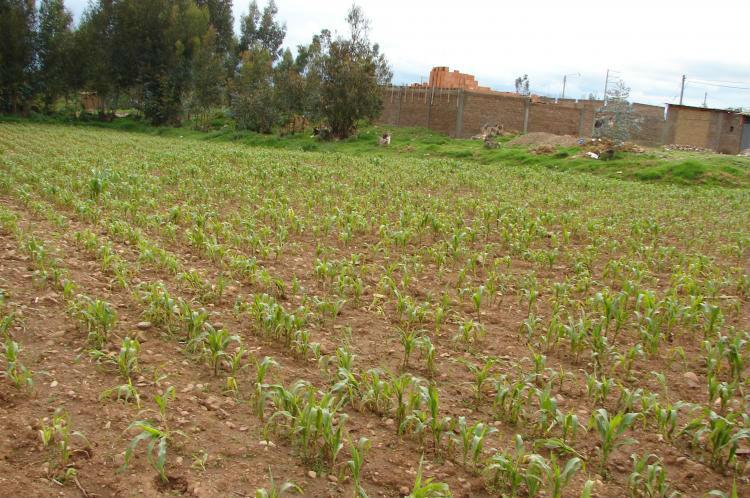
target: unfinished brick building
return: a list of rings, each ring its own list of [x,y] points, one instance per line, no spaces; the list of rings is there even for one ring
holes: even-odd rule
[[[494,92],[490,87],[479,86],[474,75],[462,73],[457,70],[450,71],[448,67],[441,66],[439,67],[433,67],[430,73],[429,82],[420,84],[413,84],[412,87],[417,88],[455,89],[459,89],[477,92]]]

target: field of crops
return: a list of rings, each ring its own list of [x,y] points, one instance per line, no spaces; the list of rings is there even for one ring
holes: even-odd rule
[[[0,494],[8,496],[279,496],[283,486],[307,496],[605,497],[750,496],[750,190],[653,185],[536,168],[424,159],[286,151],[41,124],[0,123],[0,422]]]

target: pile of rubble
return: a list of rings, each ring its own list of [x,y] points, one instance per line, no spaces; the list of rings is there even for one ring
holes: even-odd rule
[[[680,151],[695,152],[710,153],[714,153],[715,151],[706,148],[695,146],[689,145],[669,144],[664,146],[664,149],[668,151]]]
[[[510,130],[505,130],[503,125],[497,122],[493,124],[487,123],[483,125],[479,134],[473,136],[472,139],[477,140],[482,140],[486,142],[496,137],[501,136],[514,135],[518,133]]]

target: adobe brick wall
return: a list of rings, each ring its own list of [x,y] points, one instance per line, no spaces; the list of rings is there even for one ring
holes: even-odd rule
[[[475,91],[404,87],[383,88],[383,111],[377,122],[389,126],[425,127],[454,137],[467,138],[480,133],[483,125],[501,123],[507,130],[523,132],[525,123],[527,132],[543,132],[588,137],[592,135],[596,111],[602,106],[602,101],[579,101],[567,100],[556,102],[542,99],[532,102],[521,96]],[[671,106],[666,121],[663,107],[636,103],[632,105],[639,118],[641,129],[633,134],[631,140],[642,145],[655,146],[672,143],[709,148],[723,153],[736,154],[740,150],[743,118],[739,115],[724,111]]]
[[[483,124],[500,122],[506,130],[523,131],[526,99],[520,96],[512,96],[498,95],[470,92],[465,92],[462,121],[463,125],[459,137],[470,137],[479,133]]]
[[[569,106],[561,106],[554,104],[541,103],[537,104],[531,103],[529,111],[529,116],[527,132],[545,132],[560,135],[573,135],[578,136],[581,118],[581,109]]]
[[[667,138],[667,142],[682,145],[688,145],[709,148],[711,144],[709,139],[712,117],[712,113],[706,112],[702,110],[672,107],[669,111],[668,118],[670,128],[670,132]]]
[[[428,98],[429,90],[417,89],[406,88],[403,93],[400,102],[400,109],[398,113],[398,126],[415,127],[428,127],[428,121],[429,109]]]
[[[457,117],[459,109],[459,101],[460,91],[435,89],[428,98],[432,104],[429,108],[429,129],[454,136],[457,124]]]
[[[718,143],[716,149],[719,153],[732,154],[738,154],[741,150],[741,141],[743,125],[744,120],[742,115],[728,112],[719,114],[720,119],[715,131],[718,135]]]

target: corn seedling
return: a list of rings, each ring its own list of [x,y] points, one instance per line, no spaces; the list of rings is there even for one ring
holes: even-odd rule
[[[633,470],[629,476],[628,481],[628,486],[631,492],[631,496],[639,498],[676,498],[682,495],[673,489],[666,481],[666,474],[659,458],[652,454],[645,454],[641,457],[632,453],[631,458],[633,462]]]
[[[208,332],[205,333],[203,340],[203,353],[213,371],[214,375],[218,375],[219,368],[224,360],[231,357],[227,351],[227,349],[232,342],[240,343],[240,337],[237,335],[231,335],[224,329],[216,329],[209,327]]]
[[[102,392],[99,397],[100,401],[106,399],[110,400],[114,398],[117,402],[121,400],[127,403],[134,402],[139,409],[141,407],[139,390],[133,385],[131,378],[128,378],[126,383],[103,391]]]
[[[496,362],[495,358],[487,358],[483,364],[477,365],[465,359],[459,359],[458,361],[466,366],[473,378],[471,385],[473,386],[475,407],[481,405],[483,394],[483,388],[489,379],[492,372],[492,369]]]
[[[625,445],[636,444],[636,440],[632,438],[623,438],[624,433],[633,425],[638,414],[636,413],[619,413],[611,417],[605,408],[600,408],[592,415],[592,419],[591,425],[595,426],[600,439],[599,444],[600,459],[601,469],[605,472],[610,455],[613,451],[618,448]]]
[[[116,314],[110,304],[99,299],[93,300],[84,296],[82,298],[83,302],[79,306],[80,315],[87,329],[88,333],[87,339],[90,345],[96,349],[101,349],[108,339],[109,333],[116,320]]]
[[[127,337],[123,341],[117,359],[117,366],[121,376],[126,379],[130,379],[133,373],[138,370],[138,355],[140,351],[140,345],[137,339],[131,339]]]
[[[524,483],[535,480],[533,478],[527,479],[527,469],[528,463],[537,455],[527,453],[521,436],[517,434],[514,439],[514,446],[513,450],[503,450],[490,457],[489,461],[485,468],[485,473],[488,473],[490,486],[494,489],[508,496],[513,497],[517,496],[519,491]]]
[[[20,359],[20,347],[17,342],[13,341],[10,337],[7,337],[2,347],[0,354],[5,363],[5,369],[2,375],[13,383],[14,386],[19,389],[24,388],[30,390],[33,388],[33,373],[27,368],[23,364]]]
[[[423,478],[423,465],[424,457],[421,457],[415,480],[408,498],[450,498],[453,496],[448,485],[444,483],[434,482],[432,478]]]
[[[459,325],[457,334],[453,338],[454,341],[462,343],[467,349],[481,341],[485,335],[485,328],[481,323],[470,320],[464,320]]]
[[[462,416],[457,420],[457,427],[458,433],[455,437],[456,441],[461,449],[462,455],[462,463],[466,467],[470,457],[472,465],[478,468],[482,455],[486,437],[496,432],[495,428],[490,427],[483,423],[479,422],[473,425],[469,425],[466,421],[466,418]]]
[[[261,422],[264,420],[264,415],[266,403],[269,396],[268,390],[270,386],[266,382],[266,377],[272,367],[278,367],[278,363],[272,358],[267,356],[258,362],[256,359],[255,370],[255,379],[253,385],[252,402],[254,406],[256,414]]]
[[[354,491],[353,495],[357,498],[368,498],[368,496],[362,485],[362,469],[367,451],[369,450],[371,443],[366,437],[361,437],[356,445],[349,442],[351,458],[347,463],[352,479]]]
[[[76,437],[82,440],[88,445],[88,442],[83,434],[78,431],[71,431],[70,419],[67,413],[58,409],[54,414],[49,424],[43,424],[39,432],[43,447],[47,450],[48,454],[47,458],[48,472],[55,480],[62,483],[76,477],[76,470],[73,466],[72,462],[72,458],[74,451],[72,447],[72,438]]]
[[[273,477],[270,467],[269,466],[270,484],[270,488],[260,488],[255,491],[254,498],[280,498],[286,494],[293,493],[302,494],[303,490],[298,486],[290,481],[286,481],[280,485],[277,485]]]
[[[205,472],[207,463],[209,458],[209,454],[204,450],[200,450],[200,451],[192,455],[193,461],[191,467],[200,471]]]

